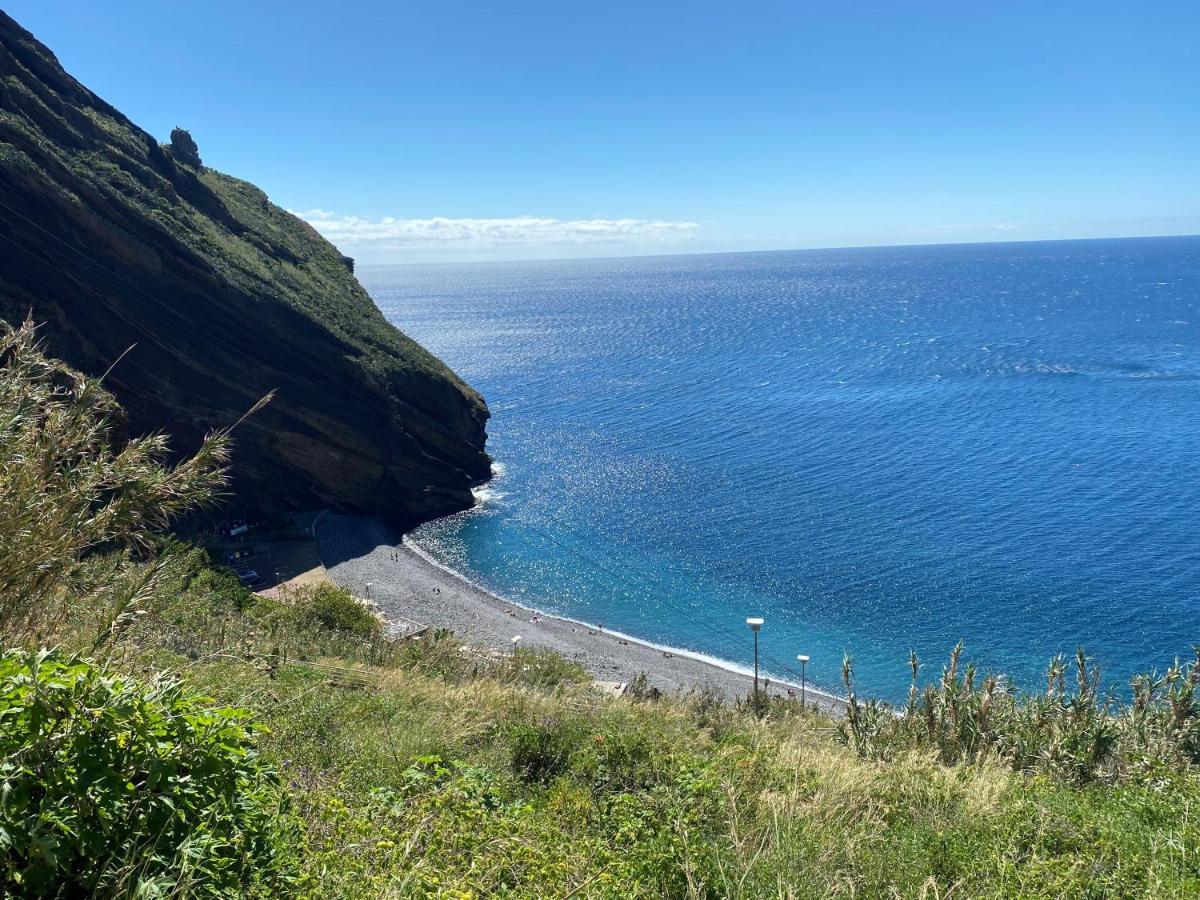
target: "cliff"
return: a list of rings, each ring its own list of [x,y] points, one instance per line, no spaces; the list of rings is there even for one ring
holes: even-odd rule
[[[32,312],[50,353],[91,374],[103,374],[132,345],[104,382],[127,410],[131,432],[166,430],[181,453],[193,448],[208,429],[229,425],[269,390],[278,389],[274,402],[238,428],[234,464],[236,492],[252,508],[299,508],[323,506],[417,521],[470,506],[470,487],[490,474],[484,443],[488,411],[481,397],[431,354],[386,322],[353,275],[353,263],[302,221],[274,204],[255,186],[204,167],[191,135],[177,129],[165,147],[66,73],[50,50],[0,12],[0,316],[14,322]]]

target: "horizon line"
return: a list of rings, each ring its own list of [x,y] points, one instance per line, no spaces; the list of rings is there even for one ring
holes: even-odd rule
[[[1173,238],[1200,238],[1200,232],[1187,232],[1144,235],[1117,235],[1026,239],[1020,240],[986,240],[927,242],[912,242],[888,244],[856,244],[741,250],[713,250],[667,253],[627,253],[608,255],[561,256],[520,258],[492,258],[488,257],[468,259],[412,260],[393,262],[357,262],[355,266],[362,268],[443,265],[449,266],[458,265],[576,262],[595,260],[619,260],[740,255],[782,253],[824,252],[838,250],[872,250],[941,247],[1092,242],[1099,241],[1150,240]]]

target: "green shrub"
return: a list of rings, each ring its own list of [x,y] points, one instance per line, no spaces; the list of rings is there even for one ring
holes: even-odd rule
[[[511,756],[511,766],[515,774],[527,782],[546,784],[568,771],[572,755],[582,744],[585,737],[583,726],[573,719],[550,718],[534,724],[519,723],[512,726],[507,738]]]
[[[500,680],[524,685],[541,690],[550,690],[573,684],[581,684],[591,680],[591,676],[582,665],[564,658],[561,654],[544,647],[519,648],[504,658],[495,673]]]
[[[633,791],[647,789],[674,772],[669,765],[669,755],[664,752],[656,753],[656,747],[644,731],[621,725],[593,734],[579,755],[577,766],[582,777],[588,781],[594,791],[612,793]]]
[[[283,851],[291,826],[274,771],[261,759],[256,745],[257,729],[240,710],[212,707],[202,698],[187,694],[177,681],[161,680],[146,684],[104,670],[84,660],[52,652],[11,651],[0,657],[0,852],[0,893],[28,896],[158,896],[166,894],[217,897],[246,893],[279,896],[291,885],[290,866]]]
[[[381,622],[374,612],[358,600],[345,589],[328,582],[322,582],[293,589],[287,593],[287,599],[292,606],[296,618],[302,625],[347,633],[363,637],[377,636],[381,630]]]
[[[581,664],[566,659],[560,654],[543,647],[520,648],[507,653],[485,652],[470,648],[464,649],[462,642],[449,629],[437,628],[417,638],[397,643],[393,663],[399,667],[453,682],[469,681],[481,677],[489,677],[506,684],[521,684],[544,692],[591,681],[591,676]]]
[[[213,565],[203,565],[197,554],[196,567],[186,587],[188,592],[208,600],[211,608],[214,612],[224,613],[245,611],[256,604],[259,600],[258,595],[242,584],[237,575],[230,569]]]

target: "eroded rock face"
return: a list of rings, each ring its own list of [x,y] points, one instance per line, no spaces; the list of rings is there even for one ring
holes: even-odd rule
[[[490,475],[484,444],[488,412],[482,398],[437,359],[385,321],[335,248],[252,186],[183,159],[186,143],[173,134],[169,150],[64,72],[51,52],[0,12],[0,316],[14,322],[30,312],[43,326],[48,351],[84,371],[99,375],[133,345],[105,382],[128,412],[131,433],[167,430],[180,452],[188,452],[209,429],[228,426],[266,392],[278,389],[274,403],[238,427],[234,462],[235,488],[249,506],[267,508],[334,508],[416,521],[469,507],[471,487]]]
[[[170,144],[173,157],[180,162],[193,168],[200,169],[202,165],[197,144],[187,130],[177,127],[172,130],[170,137]]]

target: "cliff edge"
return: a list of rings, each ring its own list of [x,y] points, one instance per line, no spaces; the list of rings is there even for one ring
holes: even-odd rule
[[[65,72],[49,49],[0,11],[0,317],[15,322],[32,312],[50,353],[91,374],[101,375],[135,344],[104,381],[128,412],[131,433],[167,430],[181,453],[194,448],[206,431],[231,424],[269,390],[277,389],[275,401],[238,428],[233,468],[237,494],[252,508],[326,507],[416,521],[470,507],[470,487],[490,475],[484,448],[487,408],[481,397],[434,356],[388,323],[353,276],[353,263],[304,222],[274,204],[255,186],[204,167],[192,136],[178,129],[164,146]]]

